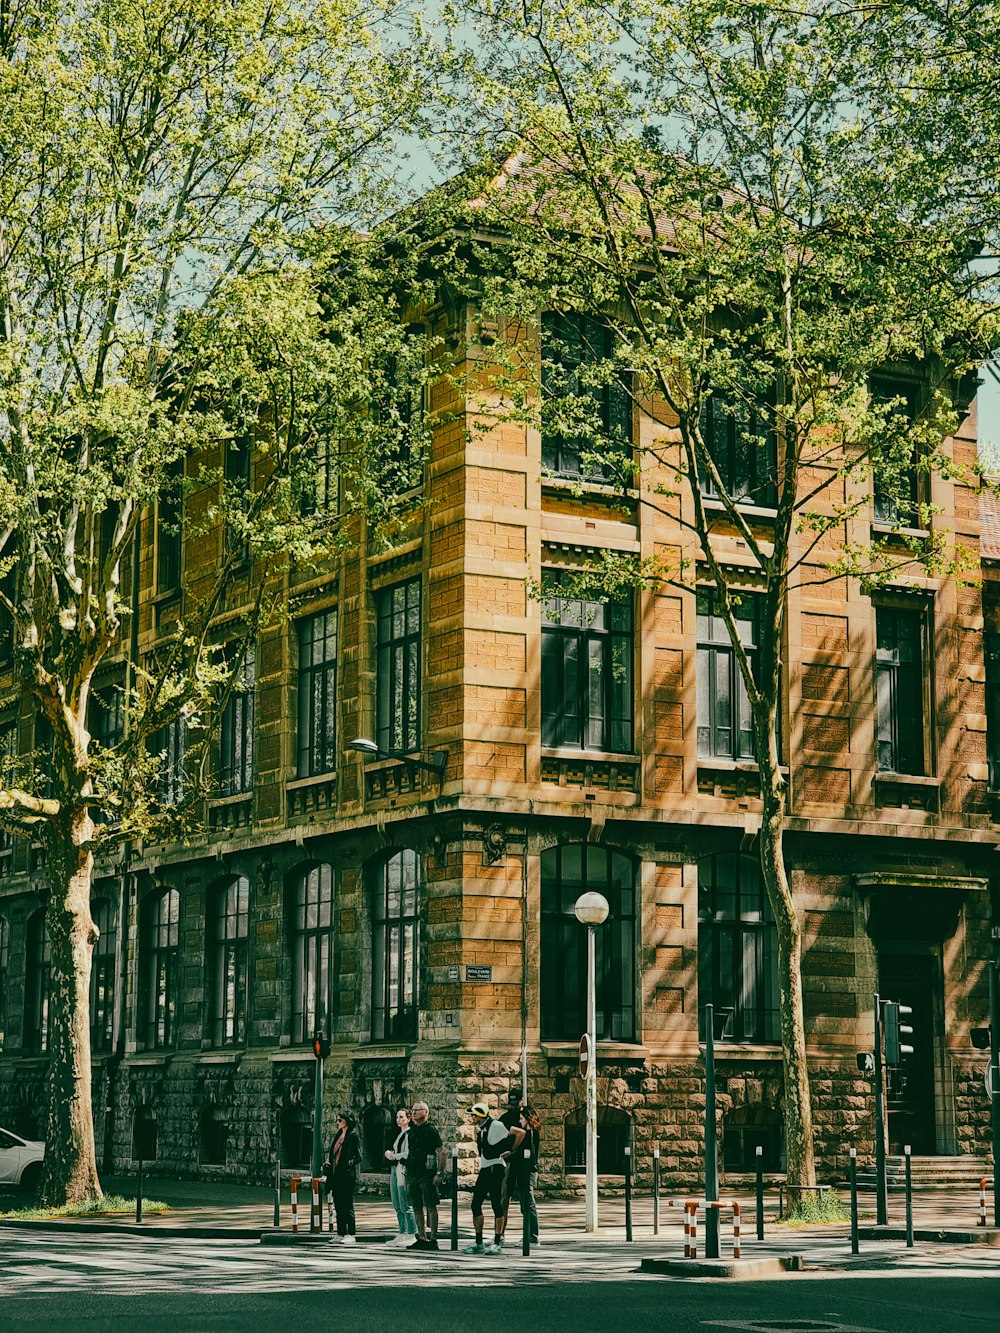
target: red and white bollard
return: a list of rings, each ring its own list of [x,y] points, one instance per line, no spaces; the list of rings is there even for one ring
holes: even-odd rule
[[[732,1203],[733,1217],[733,1257],[738,1260],[741,1256],[741,1218],[740,1205],[737,1200]]]
[[[689,1221],[689,1257],[693,1259],[697,1258],[697,1203],[695,1202],[688,1205]]]
[[[978,1225],[985,1228],[987,1224],[987,1178],[983,1177],[980,1181],[979,1204],[979,1218]]]
[[[293,1175],[290,1180],[291,1213],[292,1225],[292,1232],[297,1233],[299,1229],[298,1222],[298,1187],[301,1181],[301,1176]]]
[[[312,1191],[310,1232],[317,1233],[322,1233],[322,1216],[320,1204],[320,1190],[321,1178],[312,1176],[311,1181]]]

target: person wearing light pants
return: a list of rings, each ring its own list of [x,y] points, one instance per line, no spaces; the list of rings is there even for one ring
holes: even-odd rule
[[[399,1131],[391,1148],[386,1150],[385,1156],[390,1165],[390,1197],[397,1216],[398,1234],[389,1240],[387,1244],[403,1247],[409,1245],[416,1234],[416,1221],[409,1200],[406,1181],[406,1169],[410,1123],[408,1109],[402,1108],[396,1114],[396,1123]]]

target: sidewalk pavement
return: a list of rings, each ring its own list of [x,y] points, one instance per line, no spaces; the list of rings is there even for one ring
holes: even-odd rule
[[[18,1227],[55,1231],[140,1234],[148,1238],[195,1237],[309,1245],[329,1237],[309,1235],[310,1201],[308,1182],[299,1196],[299,1235],[292,1237],[288,1186],[283,1187],[279,1229],[273,1228],[274,1190],[221,1182],[145,1178],[143,1195],[170,1204],[171,1213],[146,1215],[140,1227],[129,1217],[0,1223],[4,1229]],[[619,1196],[600,1200],[600,1232],[596,1235],[585,1232],[583,1196],[538,1200],[541,1242],[539,1256],[556,1263],[594,1259],[611,1248],[624,1258],[624,1251],[634,1252],[636,1267],[644,1257],[681,1260],[683,1256],[683,1209],[667,1205],[670,1195],[661,1198],[659,1234],[653,1234],[653,1201],[648,1193],[633,1197],[633,1245],[626,1240],[624,1200]],[[793,1228],[778,1222],[776,1191],[765,1198],[765,1241],[757,1241],[754,1199],[738,1192],[742,1213],[742,1252],[746,1261],[770,1260],[774,1269],[783,1257],[800,1254],[808,1267],[836,1268],[869,1267],[915,1255],[903,1246],[904,1200],[901,1193],[890,1193],[889,1218],[892,1233],[874,1239],[875,1194],[863,1190],[859,1195],[863,1236],[860,1256],[851,1256],[848,1224]],[[974,1247],[990,1273],[1000,1274],[1000,1251],[982,1251],[981,1245],[1000,1245],[1000,1232],[978,1228],[978,1192],[952,1189],[914,1195],[913,1214],[919,1248],[930,1262],[951,1265],[957,1248]],[[395,1233],[395,1215],[388,1200],[360,1194],[356,1206],[359,1242],[382,1243]],[[451,1199],[444,1197],[439,1210],[442,1254],[450,1252]],[[459,1246],[472,1239],[468,1193],[459,1196]],[[507,1252],[521,1253],[521,1213],[515,1205],[511,1213]],[[135,1177],[105,1180],[105,1190],[131,1197],[135,1193]],[[732,1254],[732,1225],[727,1212],[720,1225],[722,1258]],[[704,1221],[699,1217],[699,1253],[704,1255]],[[757,1262],[744,1266],[749,1277]]]

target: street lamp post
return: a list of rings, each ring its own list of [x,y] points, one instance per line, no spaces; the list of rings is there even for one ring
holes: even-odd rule
[[[596,1032],[596,928],[606,920],[610,911],[609,903],[600,893],[586,892],[577,899],[574,909],[577,920],[587,928],[587,1043],[588,1055],[586,1074],[586,1231],[596,1233],[598,1226],[597,1167],[597,1085]]]

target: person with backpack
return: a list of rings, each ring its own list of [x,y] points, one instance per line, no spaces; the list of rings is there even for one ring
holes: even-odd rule
[[[478,1101],[472,1106],[470,1114],[476,1127],[476,1138],[479,1155],[479,1171],[471,1202],[471,1208],[476,1239],[474,1243],[464,1248],[463,1253],[499,1255],[502,1251],[504,1223],[503,1195],[507,1161],[512,1150],[516,1149],[524,1137],[524,1130],[520,1127],[509,1129],[501,1119],[491,1117],[485,1101]],[[494,1216],[494,1242],[489,1246],[484,1245],[484,1204],[488,1197]]]
[[[537,1111],[528,1104],[520,1108],[520,1125],[524,1135],[511,1154],[504,1194],[505,1214],[508,1210],[511,1198],[516,1196],[520,1205],[522,1218],[527,1217],[531,1245],[539,1244],[539,1222],[535,1193],[538,1177],[538,1166],[541,1132],[541,1120]],[[526,1151],[530,1151],[530,1159],[526,1157]]]

